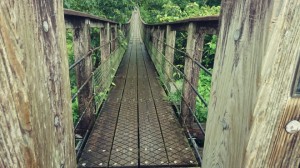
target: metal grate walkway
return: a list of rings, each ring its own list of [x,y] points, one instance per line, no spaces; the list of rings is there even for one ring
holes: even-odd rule
[[[147,53],[143,44],[140,39],[138,30],[135,26],[133,35],[130,41],[129,47],[122,61],[115,78],[114,82],[116,85],[111,91],[107,100],[103,106],[100,115],[97,120],[81,156],[79,163],[79,167],[190,167],[198,165],[193,152],[174,113],[170,103],[165,100],[166,95],[157,78],[154,66]]]

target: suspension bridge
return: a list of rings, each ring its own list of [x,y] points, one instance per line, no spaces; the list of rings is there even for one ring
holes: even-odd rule
[[[242,167],[299,167],[300,119],[299,113],[300,103],[299,23],[300,3],[296,0],[292,0],[288,3],[271,0],[267,1],[222,1],[222,15],[190,18],[178,21],[155,24],[146,24],[140,16],[138,9],[134,9],[130,22],[123,24],[77,11],[63,9],[62,4],[55,1],[42,0],[38,1],[0,3],[0,152],[0,167],[100,167]],[[205,36],[218,34],[218,44],[213,73],[202,65],[202,58]],[[200,72],[212,77],[210,103],[198,91]],[[66,52],[66,30],[72,34],[72,45],[74,59],[69,62]],[[197,117],[196,103],[210,112],[206,124],[200,122]],[[182,49],[175,47],[176,33],[186,32],[186,46]],[[91,33],[97,28],[100,45],[91,48]],[[175,53],[180,53],[183,58],[184,69],[174,65]],[[78,104],[78,117],[73,124],[71,103]],[[70,74],[76,76],[76,81],[70,81]],[[176,93],[177,100],[168,99]]]
[[[141,34],[144,33],[142,27],[143,22],[140,20],[139,11],[134,11],[130,22],[128,31],[128,45],[125,53],[117,51],[123,47],[116,47],[110,52],[107,60],[105,60],[91,73],[93,77],[84,77],[86,80],[79,88],[78,92],[73,96],[73,100],[85,90],[90,90],[90,88],[82,89],[88,85],[88,81],[93,81],[91,86],[96,89],[94,95],[100,92],[105,92],[113,82],[113,86],[108,93],[108,97],[104,99],[95,99],[95,96],[81,96],[81,99],[89,99],[89,101],[81,100],[86,107],[80,109],[85,109],[76,126],[75,132],[80,129],[80,123],[86,122],[84,118],[87,108],[92,104],[90,100],[95,100],[96,110],[100,109],[99,116],[95,120],[89,130],[84,130],[85,135],[79,137],[87,137],[79,140],[77,153],[80,167],[191,167],[198,166],[201,162],[200,149],[185,124],[179,122],[180,114],[176,115],[177,110],[171,102],[167,100],[166,89],[170,89],[170,84],[174,86],[178,89],[173,78],[172,72],[176,70],[184,75],[181,71],[176,68],[162,53],[148,42],[147,46],[153,57],[149,56]],[[156,44],[165,45],[174,51],[174,46],[169,45],[161,38],[165,35],[162,34],[152,37]],[[94,52],[89,52],[83,58],[71,65],[70,70],[79,66],[86,66],[79,64],[88,58]],[[103,51],[105,47],[110,49],[110,45],[116,38],[106,40],[98,49]],[[159,77],[159,73],[164,73],[168,70],[168,76],[163,80]],[[80,13],[72,11],[66,11],[66,15],[72,13],[77,16],[81,16]],[[204,130],[198,120],[198,131],[203,131],[201,135],[204,135]],[[195,88],[193,92],[201,96]],[[95,48],[89,51],[96,51]],[[124,57],[119,56],[124,53]],[[110,71],[113,69],[118,69],[115,71]],[[77,73],[82,73],[82,71],[77,71]],[[215,17],[215,23],[218,17]],[[107,53],[102,52],[103,55]]]

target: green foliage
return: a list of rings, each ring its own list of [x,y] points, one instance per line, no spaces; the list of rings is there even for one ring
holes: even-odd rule
[[[199,83],[198,87],[198,91],[200,94],[208,104],[210,96],[211,82],[211,76],[210,76],[206,73],[204,71],[200,71]],[[196,104],[196,115],[200,122],[206,122],[207,118],[208,108],[206,107],[205,106],[203,102],[197,97]]]
[[[188,3],[185,8],[184,10],[187,17],[193,17],[201,15],[200,11],[199,4],[198,5],[195,1],[194,3]]]
[[[84,12],[95,15],[102,17],[105,17],[105,13],[101,10],[99,8],[99,1],[97,0],[64,0],[64,8],[69,9],[71,9]]]
[[[166,22],[175,21],[181,18],[182,16],[183,15],[181,10],[179,6],[175,4],[170,1],[168,3],[163,5],[163,9],[161,13],[156,16],[160,23],[161,22]]]
[[[90,30],[91,44],[91,48],[95,48],[100,46],[100,29],[98,28],[91,28]],[[92,55],[93,66],[95,70],[100,64],[101,60],[101,55],[100,50],[96,50]]]
[[[104,0],[98,1],[100,0],[80,0],[82,1],[76,0],[64,0],[64,7],[68,9],[71,9],[84,12],[95,15],[100,17],[104,17],[115,21],[122,22],[126,22],[130,19],[131,15],[131,13],[135,5],[135,3],[131,0],[113,0],[115,1]]]
[[[217,36],[215,35],[206,35],[205,40],[204,51],[202,60],[202,64],[207,68],[213,68],[214,58],[216,51]]]
[[[214,15],[218,15],[220,14],[220,10],[221,10],[220,6],[211,6],[203,5],[205,6],[201,6],[199,10],[199,16],[205,16]]]
[[[72,104],[73,119],[73,123],[77,123],[77,122],[79,118],[79,109],[78,104],[78,100],[76,97],[76,99]]]

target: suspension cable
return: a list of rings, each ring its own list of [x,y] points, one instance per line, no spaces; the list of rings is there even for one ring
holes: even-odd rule
[[[156,39],[160,42],[173,49],[176,51],[177,51],[183,54],[183,56],[190,59],[198,66],[202,69],[208,74],[211,76],[212,76],[212,73],[198,61],[189,56],[189,54],[187,52],[183,51],[171,46],[163,41],[162,41],[158,38],[154,36],[151,36]]]
[[[115,38],[104,44],[100,46],[95,48],[91,48],[86,54],[74,62],[69,68],[69,70],[71,70],[76,66],[87,57],[89,56],[97,50],[101,49],[101,48],[110,44],[114,41],[118,39],[118,37]]]

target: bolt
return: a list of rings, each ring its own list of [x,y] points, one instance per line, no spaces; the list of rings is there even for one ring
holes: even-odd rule
[[[289,122],[286,126],[286,131],[291,134],[294,134],[300,131],[300,122],[296,120],[293,120]]]
[[[57,127],[60,125],[59,117],[56,115],[54,118],[54,126]]]
[[[240,36],[240,29],[236,29],[238,30],[235,30],[234,35],[234,39],[236,42],[239,38]]]
[[[47,21],[44,21],[43,24],[43,30],[46,32],[50,31],[49,30],[49,26]]]

